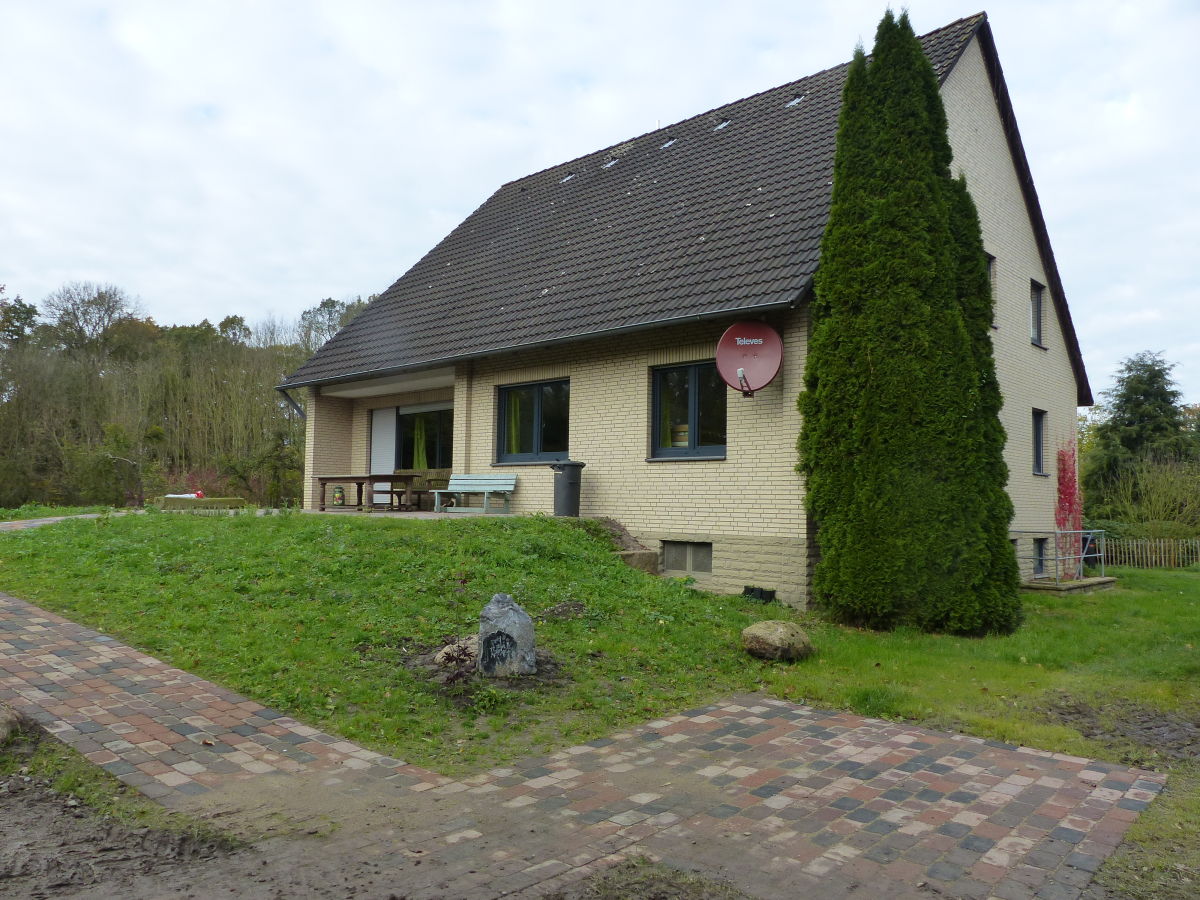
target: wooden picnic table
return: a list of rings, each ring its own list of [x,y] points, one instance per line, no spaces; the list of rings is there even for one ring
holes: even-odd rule
[[[420,473],[392,473],[381,474],[331,475],[317,477],[319,485],[319,510],[324,511],[326,507],[326,487],[330,484],[342,484],[353,483],[356,488],[356,502],[352,506],[347,502],[346,507],[364,510],[364,489],[367,484],[388,483],[389,508],[392,504],[392,500],[398,492],[394,488],[394,483],[404,484],[403,499],[399,505],[404,509],[411,509],[413,505],[412,484]],[[376,492],[370,489],[368,496]],[[369,498],[366,506],[372,505]]]

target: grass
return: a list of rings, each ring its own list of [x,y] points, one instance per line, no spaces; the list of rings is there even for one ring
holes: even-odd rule
[[[30,502],[15,508],[6,508],[0,507],[0,522],[7,521],[32,519],[109,512],[111,507],[104,506],[93,506],[73,507],[53,506]]]
[[[1130,833],[1131,841],[1105,873],[1128,897],[1191,897],[1200,869],[1200,777],[1194,764],[1170,764],[1150,738],[1087,735],[1046,711],[1060,697],[1103,709],[1119,698],[1195,722],[1200,708],[1200,571],[1118,571],[1120,588],[1085,596],[1026,595],[1026,624],[1014,635],[976,640],[900,630],[883,634],[833,626],[815,616],[695,591],[680,581],[650,577],[616,562],[599,526],[537,517],[427,521],[298,515],[212,518],[149,515],[86,520],[0,536],[0,588],[121,638],[153,654],[367,746],[451,774],[464,773],[603,735],[626,725],[707,702],[731,691],[761,689],[778,696],[880,717],[903,718],[1044,749],[1173,769],[1169,788]],[[538,621],[538,640],[562,665],[564,681],[521,692],[469,684],[453,699],[403,663],[410,655],[476,629],[478,612],[493,593],[509,592],[535,616],[565,602],[583,605],[582,616]],[[756,662],[738,650],[738,633],[750,621],[770,617],[800,620],[819,651],[813,659],[792,665]]]

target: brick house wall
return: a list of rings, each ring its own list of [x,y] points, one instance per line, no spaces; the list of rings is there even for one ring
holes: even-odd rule
[[[339,471],[367,471],[371,408],[454,400],[453,471],[466,473],[511,472],[519,476],[512,508],[520,514],[553,510],[553,474],[547,464],[497,464],[498,390],[501,386],[567,378],[570,383],[570,458],[587,464],[582,473],[581,515],[616,518],[650,548],[659,549],[663,540],[712,543],[712,574],[692,573],[698,587],[736,593],[746,584],[774,588],[782,601],[802,605],[813,546],[803,508],[803,481],[794,469],[800,421],[795,402],[802,386],[807,331],[806,309],[764,317],[784,338],[784,358],[779,378],[750,400],[731,390],[727,393],[727,448],[725,460],[650,460],[653,368],[712,359],[717,338],[736,317],[679,325],[460,362],[456,367],[453,388],[352,400],[309,394],[306,506],[314,506],[314,475]],[[956,171],[964,171],[980,212],[986,251],[994,257],[995,327],[992,333],[1004,401],[1001,417],[1008,436],[1006,452],[1017,530],[1053,530],[1056,493],[1055,450],[1075,432],[1077,386],[1064,339],[1047,286],[1043,319],[1043,347],[1030,343],[1030,281],[1049,285],[979,46],[974,39],[942,86]],[[1046,411],[1045,475],[1033,474],[1033,409]],[[1031,554],[1031,541],[1018,554]]]

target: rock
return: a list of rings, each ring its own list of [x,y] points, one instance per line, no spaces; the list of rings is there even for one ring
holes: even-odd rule
[[[20,720],[16,713],[6,706],[0,703],[0,745],[3,745],[9,738],[20,730]]]
[[[790,622],[775,620],[756,622],[742,631],[742,645],[747,652],[756,657],[771,660],[797,660],[806,658],[815,651],[805,632],[798,626]]]
[[[473,666],[478,656],[479,640],[478,635],[469,635],[468,637],[457,640],[438,651],[434,658],[435,664],[440,667],[463,665],[469,664]]]
[[[480,613],[478,670],[486,676],[499,677],[533,674],[537,672],[533,622],[528,613],[507,594],[496,594]]]

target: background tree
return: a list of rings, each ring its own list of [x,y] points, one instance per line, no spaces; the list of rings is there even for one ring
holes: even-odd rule
[[[143,496],[199,486],[211,493],[237,494],[259,502],[285,502],[299,499],[304,423],[273,388],[306,357],[299,321],[270,320],[249,326],[241,315],[226,316],[215,328],[209,321],[163,327],[139,315],[136,305],[120,287],[75,282],[52,293],[42,305],[48,316],[42,321],[33,305],[0,296],[0,508],[32,501],[61,503],[138,503]],[[333,305],[339,318],[357,307],[355,301]]]
[[[308,355],[312,354],[350,322],[376,295],[372,295],[366,301],[359,297],[338,301],[328,298],[301,313],[299,325],[299,334],[300,344]]]
[[[53,292],[44,299],[41,309],[42,314],[49,322],[52,336],[59,346],[68,351],[97,349],[107,331],[121,319],[135,315],[137,311],[134,301],[119,287],[109,284],[102,285],[89,282],[72,282]]]
[[[1096,424],[1092,427],[1083,466],[1086,508],[1089,516],[1105,518],[1118,517],[1113,506],[1120,482],[1135,477],[1136,471],[1147,461],[1163,463],[1195,459],[1200,451],[1200,437],[1193,426],[1171,374],[1175,365],[1165,361],[1161,353],[1143,351],[1125,360],[1111,390],[1102,393],[1106,401]],[[1127,499],[1129,495],[1126,485],[1121,491]]]
[[[4,296],[6,285],[0,285],[0,348],[9,348],[20,344],[32,334],[37,320],[37,310],[34,305],[25,303],[19,295],[8,300]]]
[[[822,246],[801,410],[800,469],[807,477],[807,506],[816,524],[821,557],[813,575],[814,598],[843,621],[877,628],[912,622],[925,628],[970,634],[1012,630],[1020,621],[1015,564],[1006,536],[1011,507],[1004,492],[1003,433],[995,414],[1000,402],[988,336],[991,300],[977,217],[964,187],[950,178],[951,153],[936,78],[904,14],[897,21],[889,11],[880,24],[870,63],[859,48],[847,76],[839,127],[831,211]]]

